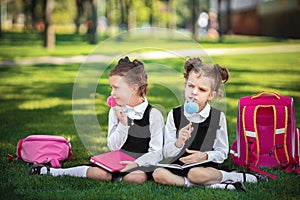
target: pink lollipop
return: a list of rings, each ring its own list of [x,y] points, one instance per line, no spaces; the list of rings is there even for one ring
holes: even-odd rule
[[[113,107],[117,106],[118,105],[115,100],[112,96],[110,96],[107,98],[107,102],[108,106]]]

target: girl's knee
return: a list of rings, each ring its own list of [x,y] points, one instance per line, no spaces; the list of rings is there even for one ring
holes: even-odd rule
[[[155,169],[152,175],[153,178],[155,182],[160,183],[166,183],[167,181],[167,176],[169,171],[163,168],[158,168],[156,169]]]
[[[188,178],[190,182],[197,184],[200,184],[201,185],[205,183],[209,178],[208,174],[205,172],[204,168],[194,168],[190,169],[190,170],[187,176],[187,178]]]
[[[160,168],[158,168],[154,170],[152,174],[152,176],[155,182],[158,182],[161,176],[161,173],[162,169]]]
[[[111,176],[112,177],[110,173],[97,167],[89,167],[87,171],[87,178],[102,180],[107,181],[111,180]]]
[[[147,181],[147,177],[146,173],[145,173],[141,171],[142,172],[132,172],[123,177],[123,180],[127,182],[137,184],[141,184]]]

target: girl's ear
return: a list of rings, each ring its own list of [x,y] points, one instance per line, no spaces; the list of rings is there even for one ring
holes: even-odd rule
[[[137,93],[139,89],[139,88],[138,84],[133,84],[133,88],[132,86],[133,91]]]
[[[208,99],[208,101],[211,101],[215,96],[216,95],[216,91],[214,91],[210,93]]]

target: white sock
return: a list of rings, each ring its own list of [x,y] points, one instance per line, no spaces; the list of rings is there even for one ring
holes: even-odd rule
[[[76,166],[78,167],[64,168],[50,168],[50,175],[55,176],[63,176],[68,175],[66,176],[81,177],[86,177],[86,173],[89,167],[90,166]],[[46,167],[42,167],[41,170],[41,174],[47,174],[47,169]]]
[[[227,184],[217,183],[219,184],[214,184],[207,186],[205,186],[205,188],[220,189],[224,189],[233,190],[237,189],[232,185],[230,184],[229,183],[227,187],[226,186]]]
[[[243,173],[233,172],[228,172],[220,170],[219,170],[222,174],[222,178],[221,182],[225,182],[231,180],[235,182],[244,182],[244,177]],[[246,182],[252,183],[256,183],[257,182],[257,178],[253,175],[248,173],[244,174],[246,175]]]
[[[184,182],[185,186],[186,187],[191,187],[195,185],[189,181],[187,177],[183,177],[184,179],[185,184]]]

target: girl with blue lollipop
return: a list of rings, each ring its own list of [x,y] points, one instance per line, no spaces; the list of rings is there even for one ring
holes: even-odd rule
[[[172,158],[171,163],[178,164],[186,164],[199,163],[205,161],[210,161],[205,163],[182,169],[158,168],[153,172],[153,177],[156,182],[163,184],[189,187],[193,185],[200,185],[210,188],[237,189],[246,190],[242,182],[257,182],[257,177],[251,174],[232,172],[228,172],[217,169],[218,165],[226,160],[228,155],[229,147],[225,114],[210,105],[210,101],[216,96],[221,97],[224,95],[220,86],[228,81],[229,75],[228,69],[222,67],[217,64],[213,66],[204,63],[198,58],[192,58],[187,60],[184,66],[185,71],[184,76],[186,80],[185,85],[185,96],[186,100],[184,105],[173,109],[169,112],[165,128],[164,147],[163,151],[165,158]]]

